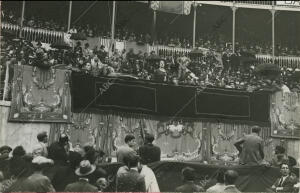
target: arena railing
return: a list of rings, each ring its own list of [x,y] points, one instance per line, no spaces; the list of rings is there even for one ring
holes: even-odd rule
[[[10,101],[11,99],[9,97],[9,67],[7,63],[6,66],[0,66],[0,105],[3,106],[10,106]]]
[[[275,56],[274,63],[278,65],[281,68],[299,68],[300,70],[300,57],[286,56]],[[256,60],[257,58],[258,63],[273,63],[272,56],[268,55],[256,55]]]
[[[272,1],[234,1],[235,4],[236,3],[245,4],[260,5],[272,5]],[[223,2],[227,2],[225,3],[230,2],[232,3],[233,1],[220,1]]]
[[[23,27],[22,30],[21,29],[20,26],[17,25],[4,22],[1,23],[1,28],[2,32],[5,32],[6,31],[17,36],[19,35],[20,31],[21,30],[21,36],[26,40],[33,41],[40,41],[46,43],[51,43],[60,42],[64,40],[65,33],[57,31],[44,29],[40,29],[29,27]]]
[[[299,68],[300,70],[300,57],[288,56],[275,56],[275,62],[273,62],[279,66],[279,67],[294,68]],[[172,47],[166,46],[159,45],[155,46],[149,46],[149,52],[154,51],[157,53],[162,52],[160,51],[167,52],[171,55],[179,54],[180,55],[185,55],[185,56],[193,49],[186,48],[182,48]],[[270,55],[263,55],[257,54],[255,55],[258,62],[259,63],[272,63],[273,61],[272,56]]]
[[[185,56],[191,51],[193,50],[189,48],[170,47],[168,46],[158,45],[156,46],[149,46],[149,52],[154,51],[157,53],[159,53],[161,51],[167,51],[174,55],[177,54],[181,55],[185,55]]]

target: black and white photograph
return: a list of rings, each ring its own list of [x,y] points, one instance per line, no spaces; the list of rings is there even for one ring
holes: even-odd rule
[[[227,192],[283,192],[300,193],[299,171],[300,167],[300,1],[53,1],[0,1],[0,45],[0,192],[208,192],[212,193]]]

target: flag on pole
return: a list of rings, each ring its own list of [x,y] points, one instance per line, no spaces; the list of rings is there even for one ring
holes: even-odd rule
[[[151,1],[150,6],[153,10],[155,10],[163,12],[179,14],[185,15],[189,15],[190,14],[191,6],[193,2],[194,1]]]

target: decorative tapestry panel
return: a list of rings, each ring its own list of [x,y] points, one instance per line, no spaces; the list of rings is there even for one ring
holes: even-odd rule
[[[28,122],[55,122],[66,123],[70,122],[71,102],[69,83],[70,71],[51,68],[42,68],[23,65],[15,65],[14,72],[12,102],[11,109],[9,117],[9,121]]]

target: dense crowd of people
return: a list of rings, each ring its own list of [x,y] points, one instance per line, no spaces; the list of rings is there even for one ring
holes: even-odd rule
[[[119,41],[132,41],[137,42],[141,44],[150,44],[155,43],[155,45],[163,45],[173,47],[192,48],[192,37],[186,37],[185,35],[177,33],[158,33],[158,36],[154,40],[149,33],[138,33],[134,30],[126,27],[116,28],[115,39]],[[67,32],[72,33],[78,33],[82,34],[86,37],[98,37],[109,38],[111,35],[111,31],[109,26],[101,26],[97,24],[84,24],[80,25],[76,25],[70,27],[72,28]],[[38,17],[31,16],[28,18],[24,18],[24,26],[30,27],[38,29],[45,29],[66,32],[67,28],[66,24],[60,23],[53,20],[44,20]],[[225,38],[221,36],[217,36],[212,34],[207,34],[202,36],[197,37],[195,43],[196,47],[203,47],[208,49],[212,49],[219,48],[225,49],[231,41],[230,38]],[[261,42],[253,40],[249,41],[244,40],[240,43],[236,43],[237,47],[241,47],[241,49],[245,49],[249,52],[259,54],[272,55],[272,47],[271,43],[261,41]],[[296,45],[292,47],[287,45],[281,44],[277,44],[275,47],[275,54],[279,56],[300,56],[300,48]],[[21,21],[20,17],[16,17],[16,15],[12,10],[8,11],[4,10],[2,12],[2,21],[10,23],[19,25]]]
[[[147,80],[163,83],[179,85],[194,85],[202,88],[211,87],[216,87],[237,89],[244,90],[251,92],[261,90],[276,91],[282,89],[286,92],[300,92],[299,76],[300,69],[294,68],[282,68],[279,73],[275,71],[270,74],[261,74],[257,72],[257,63],[253,57],[247,53],[245,49],[239,48],[236,53],[232,53],[229,48],[225,49],[220,48],[216,49],[206,49],[206,51],[198,50],[196,54],[188,53],[170,52],[166,50],[159,50],[158,54],[153,51],[149,54],[140,52],[135,54],[133,49],[120,51],[116,49],[110,56],[104,46],[91,48],[88,43],[82,45],[79,40],[74,47],[66,47],[62,49],[59,45],[51,45],[45,48],[41,42],[35,43],[19,39],[2,38],[1,45],[1,85],[4,85],[5,73],[6,66],[11,67],[10,74],[10,80],[13,76],[13,65],[16,64],[37,66],[44,67],[56,67],[61,65],[74,71],[81,72],[91,76],[102,76],[129,77],[134,79]]]
[[[144,144],[137,145],[135,136],[131,134],[127,134],[124,139],[125,145],[117,147],[116,154],[117,161],[119,164],[116,173],[111,170],[107,171],[103,166],[111,161],[102,150],[96,150],[93,145],[86,145],[76,144],[72,145],[69,138],[66,134],[61,134],[58,140],[52,143],[48,146],[48,136],[47,132],[42,132],[37,135],[37,143],[33,145],[33,152],[28,152],[21,146],[17,146],[13,149],[7,145],[0,147],[0,192],[53,192],[57,191],[74,192],[160,192],[159,184],[157,180],[156,175],[148,165],[152,163],[160,161],[161,152],[160,147],[153,144],[154,138],[154,134],[146,133],[144,137]],[[233,169],[226,170],[222,169],[217,173],[216,180],[213,177],[199,182],[196,181],[196,170],[191,167],[185,167],[181,170],[182,180],[182,185],[173,188],[177,192],[241,192],[235,184],[239,176],[238,172]],[[271,165],[280,168],[281,175],[269,189],[275,192],[293,192],[299,190],[299,184],[297,176],[292,171],[292,166],[296,164],[288,159],[282,146],[276,146],[274,157],[270,163],[264,165],[268,167]],[[253,133],[234,143],[241,153],[240,158],[240,164],[245,165],[261,165],[263,158],[263,152],[261,152],[262,157],[251,152],[255,152],[262,140],[255,132],[259,132],[258,127],[254,127]],[[242,143],[246,143],[243,147],[238,147]]]

